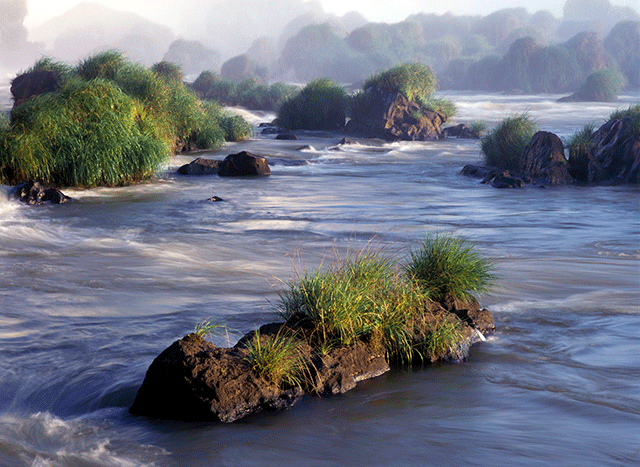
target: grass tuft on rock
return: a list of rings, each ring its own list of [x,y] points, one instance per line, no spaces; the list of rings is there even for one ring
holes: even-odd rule
[[[267,381],[279,387],[304,387],[306,377],[309,373],[308,364],[301,354],[298,339],[289,333],[283,332],[273,335],[262,336],[257,330],[247,346],[248,353],[245,359],[256,373]]]
[[[401,267],[378,252],[366,251],[342,261],[337,261],[326,268],[304,273],[288,284],[287,289],[281,292],[278,313],[292,326],[302,328],[308,333],[310,344],[324,354],[330,348],[362,342],[372,342],[385,347],[388,361],[407,363],[428,358],[433,361],[442,358],[456,348],[462,338],[458,317],[448,312],[440,305],[449,297],[468,300],[475,294],[489,291],[494,282],[491,262],[475,250],[468,240],[446,235],[427,238],[420,248],[411,251],[409,263]]]
[[[409,260],[405,267],[406,274],[431,300],[442,303],[449,297],[466,301],[474,298],[474,295],[488,292],[495,282],[495,276],[493,272],[493,264],[489,259],[477,252],[472,243],[465,239],[448,234],[428,235],[420,247],[410,251]]]
[[[376,90],[385,94],[400,92],[408,101],[427,101],[435,90],[437,83],[435,76],[429,67],[425,65],[414,63],[397,65],[385,71],[375,75],[366,80],[363,88],[364,92]]]
[[[487,165],[509,170],[517,171],[526,145],[530,142],[532,137],[537,131],[535,123],[527,113],[524,113],[519,115],[506,118],[481,139],[481,148]]]

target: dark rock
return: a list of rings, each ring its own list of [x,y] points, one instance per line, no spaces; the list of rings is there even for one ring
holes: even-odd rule
[[[314,148],[310,145],[303,145],[295,148],[295,150],[300,151],[310,150],[314,150],[316,148]]]
[[[219,171],[219,176],[265,176],[271,174],[270,168],[267,162],[266,158],[252,154],[246,151],[243,151],[237,154],[229,154],[224,160],[220,162]]]
[[[307,165],[308,161],[301,159],[296,159],[276,158],[270,157],[266,159],[270,167],[274,165],[289,166],[298,166]]]
[[[59,88],[61,80],[55,72],[51,71],[42,70],[40,71],[35,71],[22,74],[13,79],[10,90],[14,100],[14,108],[31,98],[38,95],[49,92],[53,92]]]
[[[260,133],[263,134],[267,135],[272,134],[277,134],[281,132],[281,131],[279,128],[275,127],[263,127],[263,128]]]
[[[442,129],[442,134],[446,137],[468,138],[477,139],[480,137],[476,134],[465,124],[462,123],[454,126],[448,127]]]
[[[54,188],[46,188],[41,183],[30,180],[17,185],[9,191],[9,199],[16,199],[24,203],[32,205],[40,205],[48,202],[52,204],[62,204],[72,201],[72,198],[65,195],[59,190]]]
[[[496,188],[521,188],[525,186],[525,180],[517,175],[512,174],[508,171],[500,171],[496,172],[494,171],[488,174],[482,182],[484,184],[488,184]]]
[[[217,202],[224,201],[223,199],[217,196],[213,196],[209,198],[208,197],[208,201],[213,202]]]
[[[588,154],[588,182],[623,183],[640,183],[640,136],[636,130],[635,134],[631,128],[632,123],[629,117],[619,119],[613,119],[607,122],[597,130],[592,140]]]
[[[493,171],[497,171],[498,169],[494,167],[477,166],[469,164],[464,166],[460,173],[462,175],[474,177],[479,178],[485,178]]]
[[[298,138],[295,134],[289,133],[279,133],[276,137],[275,139],[280,140],[298,140]]]
[[[562,142],[558,136],[552,133],[544,131],[538,131],[524,148],[523,155],[520,161],[520,171],[528,177],[542,179],[546,183],[553,185],[565,184],[573,182],[573,178],[568,171],[568,162],[564,155],[564,147]]]
[[[444,137],[440,128],[442,124],[446,121],[446,117],[441,113],[427,109],[417,102],[407,100],[401,93],[389,94],[371,90],[372,104],[369,115],[366,116],[366,120],[362,121],[355,118],[350,120],[346,127],[346,132],[363,134],[368,137],[381,138],[387,141],[396,141],[400,140],[413,141],[428,141],[440,139]]]
[[[488,334],[495,331],[495,324],[493,316],[489,310],[481,309],[478,302],[475,298],[468,300],[462,300],[456,299],[448,295],[444,300],[443,306],[450,312],[454,313],[463,321],[479,331],[483,334]]]
[[[337,144],[342,145],[349,145],[353,144],[353,141],[350,139],[346,137],[345,137]]]
[[[178,168],[177,173],[185,175],[209,175],[218,174],[220,167],[220,161],[209,159],[198,158],[193,161]]]
[[[163,419],[194,421],[213,421],[232,422],[252,414],[286,409],[292,406],[302,395],[301,388],[282,389],[265,381],[256,374],[245,359],[248,353],[246,349],[236,347],[229,349],[219,348],[195,335],[191,334],[180,340],[175,342],[155,359],[147,371],[145,378],[130,409],[133,414]]]

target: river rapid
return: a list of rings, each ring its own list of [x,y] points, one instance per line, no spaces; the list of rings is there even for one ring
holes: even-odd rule
[[[336,148],[341,136],[310,133],[293,142],[260,135],[203,157],[219,158],[245,149],[272,159],[272,176],[263,178],[185,177],[174,170],[196,156],[177,156],[153,181],[129,187],[63,191],[78,201],[69,205],[30,207],[6,200],[7,186],[0,186],[0,466],[9,466],[404,466],[408,465],[629,466],[640,465],[640,191],[637,186],[571,186],[500,191],[458,174],[464,165],[481,161],[478,141],[461,139],[387,144],[372,140]],[[342,396],[304,399],[288,411],[263,415],[229,425],[159,421],[132,416],[127,412],[153,358],[205,318],[226,325],[226,331],[210,339],[218,346],[231,346],[245,333],[276,318],[279,291],[297,274],[370,246],[402,260],[428,233],[451,232],[470,238],[482,252],[495,259],[500,282],[492,294],[479,298],[494,314],[498,332],[472,348],[468,362],[396,370],[364,383]],[[490,128],[506,116],[528,111],[540,128],[567,137],[590,121],[600,125],[614,109],[640,100],[639,94],[623,96],[617,104],[555,103],[556,96],[509,96],[457,93],[448,95],[459,106],[455,123],[485,120]],[[274,115],[243,112],[255,124]],[[212,195],[226,200],[207,202]]]

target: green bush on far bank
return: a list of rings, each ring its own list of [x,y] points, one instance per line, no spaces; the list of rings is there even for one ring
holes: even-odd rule
[[[304,87],[300,93],[284,102],[278,112],[278,120],[280,125],[291,130],[301,129],[312,130],[334,130],[344,127],[349,99],[345,89],[328,78],[321,78],[311,82]]]
[[[485,161],[487,165],[509,170],[517,171],[526,145],[530,142],[536,131],[536,126],[530,116],[525,113],[517,116],[509,117],[500,122],[497,126],[481,139],[481,149],[485,157]]]
[[[50,70],[59,74],[61,81],[59,90],[33,97],[12,111],[10,124],[2,134],[2,152],[0,156],[0,182],[14,184],[31,178],[56,186],[119,186],[150,178],[160,165],[168,160],[171,154],[185,147],[205,149],[219,148],[227,140],[247,139],[251,133],[249,125],[225,114],[217,104],[201,102],[194,93],[183,84],[179,68],[162,62],[149,69],[126,60],[120,52],[110,50],[88,58],[74,68],[43,58],[34,65],[33,70]]]

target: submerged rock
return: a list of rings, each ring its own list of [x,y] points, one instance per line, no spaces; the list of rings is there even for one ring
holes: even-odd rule
[[[199,157],[190,163],[184,165],[177,169],[177,173],[184,175],[210,175],[217,174],[219,171],[220,161],[216,160],[208,159],[204,159]]]
[[[10,190],[8,194],[10,199],[16,199],[24,203],[32,205],[39,205],[47,203],[56,204],[61,204],[70,202],[73,199],[65,195],[59,190],[55,188],[46,188],[39,182],[31,180],[17,185]]]

